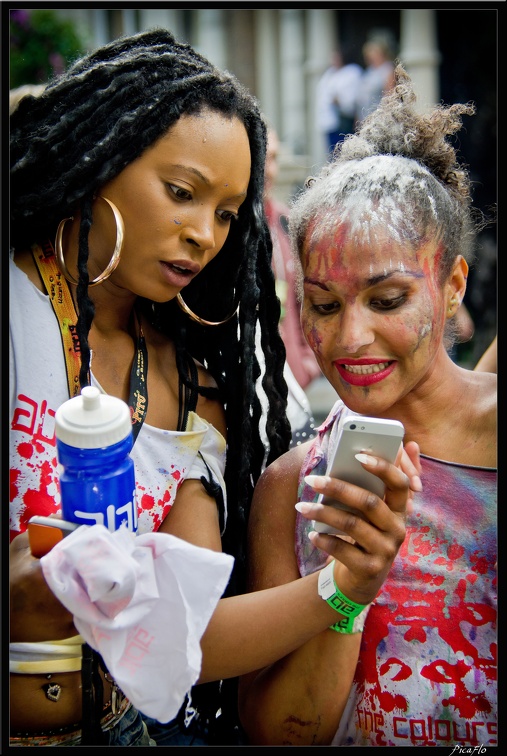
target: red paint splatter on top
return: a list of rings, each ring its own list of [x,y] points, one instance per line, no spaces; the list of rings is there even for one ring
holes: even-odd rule
[[[45,460],[40,467],[40,475],[41,489],[43,486],[47,488],[53,483],[54,477],[54,467],[51,461]]]
[[[144,494],[140,499],[139,503],[139,507],[143,510],[147,510],[148,511],[152,509],[155,505],[155,501],[154,497],[148,494]]]
[[[411,669],[408,665],[393,657],[389,657],[380,667],[380,674],[385,675],[395,667],[400,668],[398,672],[390,676],[390,680],[397,681],[408,679],[412,673]]]
[[[462,718],[472,719],[480,712],[491,712],[491,706],[483,694],[471,694],[463,681],[470,670],[470,666],[463,661],[458,661],[453,665],[444,660],[436,660],[421,669],[420,675],[436,683],[453,685],[456,694],[442,700],[442,706],[454,706]]]
[[[23,498],[23,501],[25,505],[25,512],[23,519],[26,517],[26,521],[35,514],[45,516],[59,512],[59,508],[56,504],[53,497],[46,492],[33,490],[27,490]]]
[[[21,471],[13,468],[11,468],[10,473],[10,501],[14,501],[17,498],[19,491],[17,483],[18,483],[18,479],[21,475]]]
[[[33,445],[27,442],[23,442],[18,445],[17,450],[21,458],[30,459],[34,451]]]
[[[453,570],[453,565],[452,561],[449,560],[444,557],[440,557],[434,560],[434,564],[437,565],[446,566],[449,571]]]
[[[484,557],[480,557],[478,558],[476,554],[471,554],[471,561],[474,562],[472,569],[476,572],[480,574],[487,574],[488,570],[488,560]]]
[[[465,550],[462,545],[456,544],[452,544],[448,550],[448,555],[449,559],[454,560],[461,558],[465,552]]]

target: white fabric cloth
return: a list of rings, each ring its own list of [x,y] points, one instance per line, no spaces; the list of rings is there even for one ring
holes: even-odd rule
[[[65,607],[73,614],[75,627],[87,643],[101,654],[108,669],[126,696],[141,712],[162,722],[168,722],[176,716],[188,691],[200,675],[202,656],[200,640],[230,577],[234,560],[231,556],[195,546],[166,533],[148,533],[136,536],[124,528],[111,533],[102,525],[80,527],[57,544],[40,562],[49,587]]]

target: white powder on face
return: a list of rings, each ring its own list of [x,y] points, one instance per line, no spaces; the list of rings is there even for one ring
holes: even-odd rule
[[[420,339],[422,340],[427,334],[431,333],[432,329],[432,326],[430,322],[428,322],[421,328],[420,335]]]

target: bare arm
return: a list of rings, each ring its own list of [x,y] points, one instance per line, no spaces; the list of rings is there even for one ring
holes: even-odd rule
[[[77,632],[73,624],[73,617],[56,598],[45,581],[40,564],[40,560],[31,555],[27,532],[17,535],[10,545],[9,552],[10,633],[10,642],[32,642],[63,639],[76,635]]]
[[[493,340],[481,357],[473,370],[485,372],[497,373],[497,336],[495,336]]]
[[[351,684],[359,650],[360,634],[341,635],[326,627],[299,648],[262,670],[243,677],[240,681],[239,705],[242,723],[251,744],[292,745],[316,745],[330,742],[340,719]],[[297,475],[302,462],[293,454],[291,485],[287,485],[287,479],[283,464],[279,475],[273,467],[262,479],[256,491],[251,513],[249,547],[250,585],[252,590],[296,580],[299,576],[294,547],[294,532],[296,516],[294,504],[297,500]],[[308,609],[301,604],[294,622],[299,623],[308,615]]]
[[[336,614],[318,595],[317,574],[300,579],[296,564],[279,586],[275,581],[268,587],[273,589],[222,599],[219,603],[201,641],[203,656],[200,683],[237,676],[274,662],[307,641],[336,620]],[[186,480],[179,489],[175,503],[159,529],[199,546],[221,551],[221,544],[216,503],[205,491],[199,480]],[[291,516],[295,515],[294,505],[297,493],[297,470],[296,481],[291,502]],[[277,524],[273,523],[272,540],[278,541]],[[302,605],[305,609],[303,620],[300,615]]]

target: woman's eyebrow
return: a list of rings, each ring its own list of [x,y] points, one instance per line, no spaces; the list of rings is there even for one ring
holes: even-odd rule
[[[303,280],[305,284],[308,284],[313,285],[322,289],[326,291],[329,291],[328,287],[322,282],[305,276]]]
[[[192,173],[208,186],[210,185],[209,179],[197,169],[193,167],[182,164],[172,164],[169,168],[175,168],[183,170]]]
[[[383,273],[364,279],[365,286],[370,287],[383,282],[398,274],[405,275],[416,278],[422,278],[425,274],[421,271],[414,271],[403,268]],[[330,291],[324,282],[305,276],[303,280],[305,284],[313,285],[326,291]]]
[[[401,268],[394,269],[375,276],[365,279],[368,286],[373,286],[377,284],[385,281],[396,275],[405,275],[410,277],[419,278],[424,277],[424,272],[420,271],[414,271],[401,266]]]
[[[208,178],[197,169],[191,166],[187,166],[182,164],[173,164],[169,167],[180,169],[189,172],[193,174],[203,182],[206,186],[210,186],[210,182]],[[247,196],[247,191],[244,191],[237,194],[230,198],[231,199],[238,197],[238,198]]]

